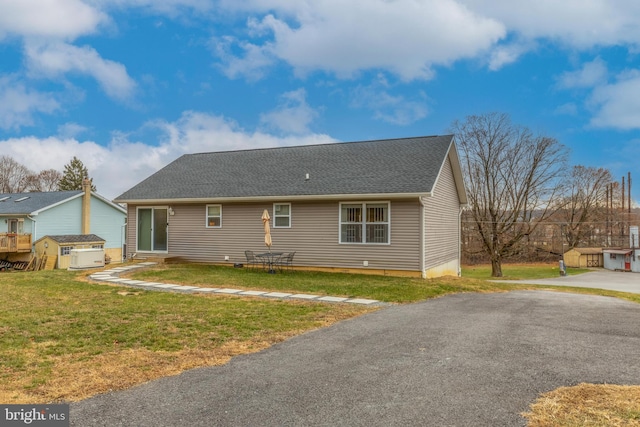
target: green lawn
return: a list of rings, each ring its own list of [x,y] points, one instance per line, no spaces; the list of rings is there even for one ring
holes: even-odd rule
[[[224,266],[215,266],[192,264],[169,264],[146,270],[134,272],[129,276],[137,280],[187,284],[197,286],[221,288],[225,287],[338,296],[354,298],[368,298],[386,302],[401,303],[413,302],[452,293],[463,292],[493,292],[513,289],[514,285],[490,283],[483,280],[449,277],[434,279],[426,279],[387,276],[300,271],[278,274],[267,274],[260,270],[236,269]]]
[[[84,273],[54,270],[35,272],[5,272],[0,274],[0,403],[39,403],[76,400],[107,391],[127,388],[140,383],[195,367],[221,364],[236,355],[257,351],[295,335],[377,309],[373,307],[231,296],[156,292],[86,281]],[[449,277],[429,280],[378,276],[300,271],[275,275],[235,268],[185,264],[161,266],[133,273],[137,279],[204,286],[282,291],[375,299],[393,303],[408,303],[457,292],[496,292],[520,289],[537,289],[535,285],[496,283],[478,279]],[[571,288],[569,291],[615,296],[640,303],[640,296],[615,292]],[[533,270],[527,269],[527,273],[518,273],[521,278],[531,277]],[[555,287],[563,292],[570,289]]]
[[[57,270],[42,272],[0,272],[0,403],[27,403],[72,400],[112,389],[122,388],[160,376],[172,374],[191,367],[225,362],[230,356],[257,350],[303,331],[320,327],[337,320],[355,316],[368,310],[362,307],[308,303],[295,303],[276,300],[183,295],[175,293],[145,291],[85,282],[78,273]],[[78,382],[76,377],[85,375],[85,380]]]
[[[502,267],[503,277],[499,278],[495,278],[491,277],[491,265],[482,265],[466,266],[462,268],[462,273],[463,277],[488,280],[520,280],[535,279],[559,277],[559,266],[556,264],[533,264],[529,265],[525,264],[504,264]],[[567,275],[575,275],[584,273],[591,270],[576,268],[566,268]]]

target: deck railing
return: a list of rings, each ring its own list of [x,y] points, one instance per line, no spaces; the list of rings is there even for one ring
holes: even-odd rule
[[[2,233],[0,233],[0,253],[30,252],[32,247],[31,234]]]

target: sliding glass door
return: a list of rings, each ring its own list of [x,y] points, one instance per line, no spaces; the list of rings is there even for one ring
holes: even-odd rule
[[[157,208],[139,208],[137,215],[137,251],[151,251],[166,252],[168,248],[168,223],[167,208]]]

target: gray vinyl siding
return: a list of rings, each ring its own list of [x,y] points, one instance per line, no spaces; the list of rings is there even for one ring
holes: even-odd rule
[[[136,211],[136,207],[132,205],[127,205],[127,215],[125,231],[125,243],[126,245],[125,256],[128,260],[136,251],[136,230],[137,224]]]
[[[294,265],[317,267],[363,268],[363,261],[368,261],[368,269],[407,270],[420,271],[420,235],[418,227],[422,207],[417,199],[393,200],[390,204],[390,244],[339,244],[339,202],[293,202],[283,199],[277,203],[291,203],[291,228],[271,228],[273,244],[271,250],[275,252],[295,252]],[[267,252],[261,216],[265,208],[273,219],[273,202],[265,203],[240,204],[222,203],[222,228],[207,228],[205,223],[206,215],[206,204],[171,204],[174,214],[169,219],[168,257],[181,257],[192,262],[224,263],[227,255],[230,263],[245,261],[244,251],[248,249],[258,253]],[[136,206],[128,206],[128,253],[136,252]]]
[[[436,184],[433,196],[424,199],[425,203],[424,229],[425,237],[425,270],[459,259],[460,238],[459,232],[459,212],[460,206],[452,169],[449,158],[444,163],[441,173]]]

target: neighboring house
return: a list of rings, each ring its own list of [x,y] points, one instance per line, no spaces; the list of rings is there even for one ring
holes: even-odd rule
[[[0,258],[16,261],[29,259],[34,250],[33,246],[36,241],[48,235],[53,236],[87,234],[95,234],[104,239],[104,251],[114,262],[122,260],[126,214],[126,210],[120,206],[91,191],[89,184],[84,186],[84,190],[74,191],[42,192],[0,194],[0,228],[4,223],[5,229],[0,229]]]
[[[293,264],[298,268],[340,271],[367,270],[373,273],[430,277],[460,274],[460,211],[467,201],[459,159],[453,135],[194,154],[184,155],[115,199],[118,203],[126,203],[128,210],[127,255],[179,257],[188,261],[208,263],[243,262],[245,249],[265,253],[262,213],[266,208],[271,218],[272,252],[296,252]]]
[[[604,266],[603,256],[603,252],[602,248],[574,248],[564,253],[564,260],[566,267],[577,268],[602,267]]]

